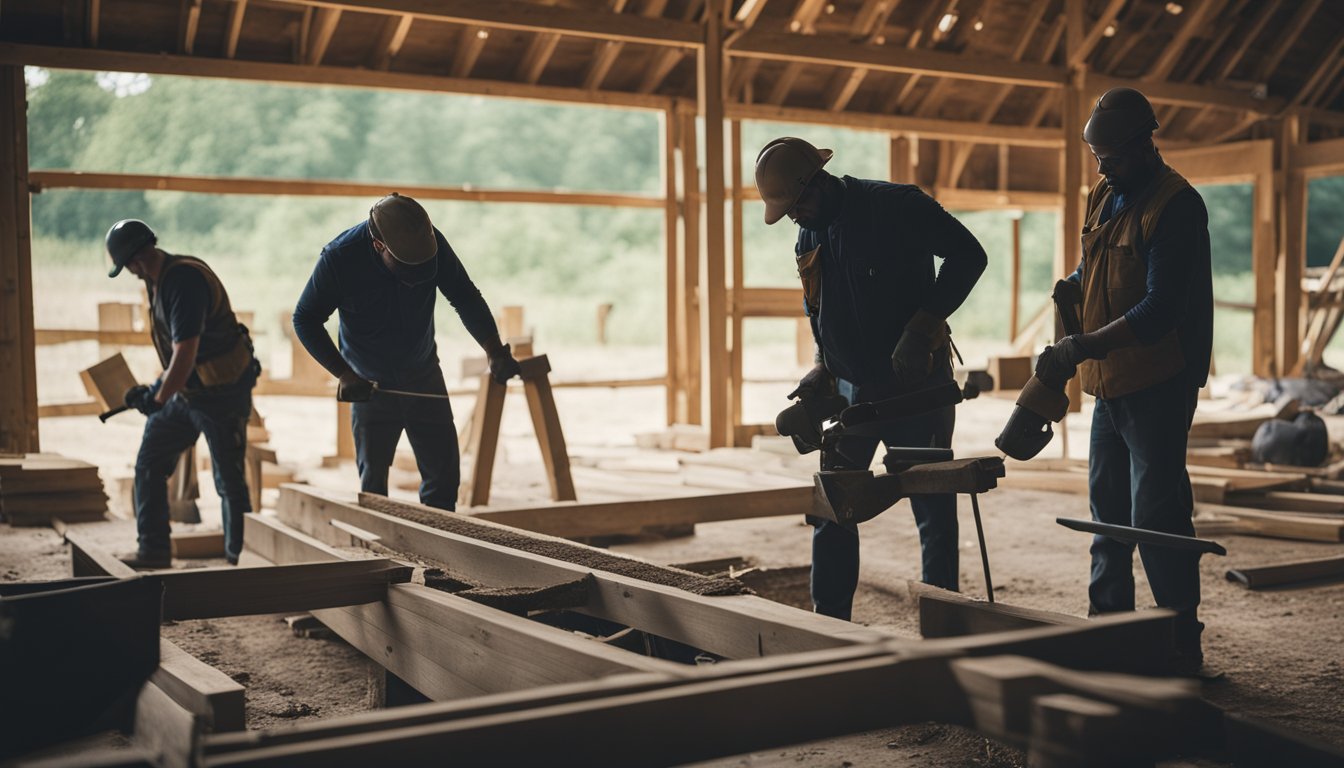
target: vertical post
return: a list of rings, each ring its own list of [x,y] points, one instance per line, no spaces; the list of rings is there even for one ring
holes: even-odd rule
[[[728,435],[729,443],[736,446],[736,426],[742,423],[743,363],[743,319],[741,303],[742,292],[744,288],[744,237],[741,122],[733,119],[730,124],[730,138],[729,157],[732,187],[731,206],[732,247],[731,294],[731,320],[729,376],[730,381],[729,400],[730,417]]]
[[[912,141],[907,135],[893,135],[890,142],[890,180],[896,183],[912,184],[916,183],[912,158]]]
[[[1057,257],[1062,257],[1062,263],[1056,262],[1053,278],[1057,279],[1071,273],[1081,260],[1081,232],[1084,213],[1084,165],[1088,154],[1081,137],[1086,107],[1086,64],[1079,64],[1070,68],[1061,106],[1061,117],[1064,145],[1062,153],[1062,175],[1061,186],[1064,210],[1061,216],[1062,247],[1056,250]],[[1066,0],[1066,61],[1070,60],[1083,44],[1083,28],[1084,0]],[[1081,410],[1081,394],[1080,377],[1075,376],[1070,381],[1066,390],[1070,413]],[[1063,331],[1061,322],[1056,317],[1054,338],[1059,338]],[[1067,425],[1063,422],[1060,429],[1066,434]],[[1063,447],[1067,453],[1067,436]]]
[[[677,180],[678,116],[670,106],[664,113],[661,129],[664,156],[663,175],[665,203],[664,210],[665,272],[666,388],[666,421],[670,425],[678,421],[681,388],[679,350],[682,345],[678,311],[680,292],[678,288],[678,230],[680,215],[678,201]]]
[[[705,186],[706,194],[705,221],[706,239],[702,310],[706,328],[705,340],[708,356],[709,443],[711,448],[727,446],[732,428],[732,414],[729,401],[729,362],[726,287],[726,251],[724,153],[725,92],[722,11],[725,0],[707,0],[705,42],[697,54],[698,97],[699,111],[705,123]]]
[[[1279,174],[1281,181],[1279,239],[1279,250],[1275,275],[1277,347],[1277,375],[1286,376],[1292,369],[1300,354],[1302,315],[1302,274],[1305,262],[1306,208],[1306,182],[1303,173],[1292,171],[1291,154],[1295,146],[1303,141],[1305,132],[1300,115],[1295,112],[1289,114],[1282,119],[1278,148]]]
[[[684,409],[679,405],[678,421],[697,425],[702,423],[701,389],[700,256],[701,234],[700,230],[701,206],[695,112],[682,112],[679,133],[682,147],[683,213],[683,240],[678,262],[679,276],[679,295],[678,318],[680,327],[679,348],[680,361],[679,372],[684,390]]]
[[[1269,141],[1257,142],[1253,151],[1255,168],[1253,202],[1253,225],[1252,256],[1255,291],[1252,337],[1252,374],[1262,377],[1274,376],[1276,362],[1275,347],[1276,333],[1275,289],[1277,248],[1276,215],[1277,200],[1275,196],[1273,143]]]
[[[33,306],[33,285],[31,269],[31,224],[28,163],[26,86],[22,66],[0,66],[0,220],[6,223],[0,227],[0,394],[0,452],[23,453],[39,451]]]
[[[1021,223],[1022,215],[1021,211],[1015,211],[1012,217],[1011,270],[1010,317],[1009,325],[1010,329],[1009,342],[1016,340],[1020,319],[1021,261]]]

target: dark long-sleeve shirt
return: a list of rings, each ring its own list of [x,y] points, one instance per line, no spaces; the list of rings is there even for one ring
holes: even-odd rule
[[[458,314],[467,330],[483,346],[498,339],[498,330],[490,309],[442,233],[435,229],[438,246],[436,279],[414,286],[406,286],[391,273],[374,250],[366,222],[359,223],[339,235],[324,248],[294,311],[293,322],[296,335],[317,362],[338,377],[346,364],[363,378],[389,385],[415,379],[438,364],[434,327],[436,291],[443,293]],[[339,311],[339,351],[323,325],[335,311]]]
[[[891,355],[907,323],[920,308],[940,317],[948,317],[963,303],[986,266],[987,256],[978,241],[960,222],[916,186],[844,177],[844,199],[838,216],[824,231],[800,228],[796,252],[805,253],[820,246],[821,285],[819,310],[810,317],[814,337],[821,349],[826,366],[834,375],[858,385],[878,385],[892,378]],[[935,272],[934,255],[942,259],[942,267]]]
[[[1173,330],[1177,331],[1189,375],[1195,383],[1202,384],[1207,380],[1213,340],[1211,265],[1201,254],[1209,254],[1208,214],[1202,198],[1194,188],[1175,193],[1160,215],[1142,254],[1146,267],[1146,295],[1140,302],[1125,312],[1125,319],[1141,344],[1153,344]],[[1100,222],[1105,223],[1127,203],[1126,196],[1112,195],[1111,204],[1101,212]],[[1082,281],[1081,263],[1070,279]]]

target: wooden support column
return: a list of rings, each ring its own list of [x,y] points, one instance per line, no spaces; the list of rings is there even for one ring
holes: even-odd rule
[[[28,166],[26,89],[23,66],[0,66],[0,394],[0,452],[39,452],[39,444],[31,258],[31,226]]]
[[[1302,275],[1305,264],[1306,214],[1306,181],[1303,173],[1293,170],[1291,159],[1294,149],[1303,142],[1305,131],[1301,117],[1296,113],[1291,113],[1282,119],[1278,148],[1280,191],[1278,198],[1280,207],[1279,226],[1279,250],[1275,275],[1275,302],[1277,342],[1276,357],[1278,375],[1286,375],[1294,366],[1300,353],[1302,318]]]
[[[683,341],[678,308],[680,304],[678,231],[680,216],[677,188],[677,155],[679,144],[680,121],[673,108],[664,111],[662,126],[662,144],[664,152],[663,174],[665,205],[664,212],[665,272],[666,382],[666,421],[670,425],[679,421],[679,405],[682,401],[682,380],[680,376],[680,351]]]
[[[679,137],[681,141],[683,238],[678,263],[678,373],[684,393],[684,402],[678,402],[678,422],[690,424],[702,424],[701,386],[700,279],[700,195],[696,127],[696,114],[687,110],[681,114]]]
[[[915,169],[915,161],[918,139],[913,139],[907,135],[893,135],[890,142],[890,179],[896,183],[912,184],[917,183]]]
[[[1021,262],[1021,223],[1022,215],[1020,211],[1014,213],[1011,220],[1012,231],[1011,258],[1010,317],[1009,325],[1010,329],[1009,341],[1016,339],[1020,320]]]
[[[1254,157],[1254,172],[1252,262],[1255,287],[1252,335],[1252,374],[1269,378],[1276,373],[1276,337],[1275,280],[1277,257],[1277,243],[1276,218],[1278,204],[1275,192],[1274,167],[1274,150],[1272,142],[1257,142],[1252,150]]]
[[[737,446],[736,427],[742,423],[743,369],[743,316],[741,298],[744,287],[744,239],[741,122],[733,119],[730,124],[730,138],[729,157],[732,188],[731,201],[732,273],[730,310],[731,318],[729,377],[730,381],[729,396],[730,427],[727,438]]]
[[[730,387],[726,282],[726,238],[724,193],[725,59],[723,48],[723,0],[706,0],[705,45],[697,50],[698,107],[705,124],[705,223],[706,239],[702,310],[706,326],[709,444],[711,448],[727,446],[733,431],[732,411],[729,398]]]
[[[1088,101],[1086,97],[1087,65],[1080,63],[1071,67],[1063,95],[1061,113],[1063,138],[1061,191],[1063,195],[1063,211],[1061,217],[1061,247],[1055,252],[1063,261],[1055,263],[1054,278],[1059,279],[1071,273],[1081,261],[1081,232],[1085,209],[1085,163],[1088,157],[1088,149],[1082,140],[1082,132]],[[1066,59],[1084,45],[1083,27],[1083,0],[1066,0]],[[1081,378],[1076,376],[1069,381],[1066,391],[1069,401],[1069,412],[1081,411]],[[1066,457],[1068,449],[1067,431],[1061,424],[1062,444]],[[1062,336],[1063,330],[1061,321],[1055,317],[1055,338]]]

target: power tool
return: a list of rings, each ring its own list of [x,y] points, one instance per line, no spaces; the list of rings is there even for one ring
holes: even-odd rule
[[[996,447],[1012,458],[1025,461],[1035,457],[1053,438],[1052,422],[1057,424],[1065,417],[1070,403],[1064,390],[1071,376],[1056,380],[1043,380],[1034,374],[1023,388],[1016,402],[1016,406],[1002,432],[995,440]],[[1060,280],[1051,295],[1066,335],[1083,333],[1080,313],[1081,305],[1081,292],[1072,281]]]

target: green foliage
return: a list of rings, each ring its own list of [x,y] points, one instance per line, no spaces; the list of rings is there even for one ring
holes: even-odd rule
[[[1337,176],[1311,180],[1308,184],[1308,221],[1306,250],[1307,265],[1312,266],[1324,266],[1329,264],[1344,237],[1344,177]]]

